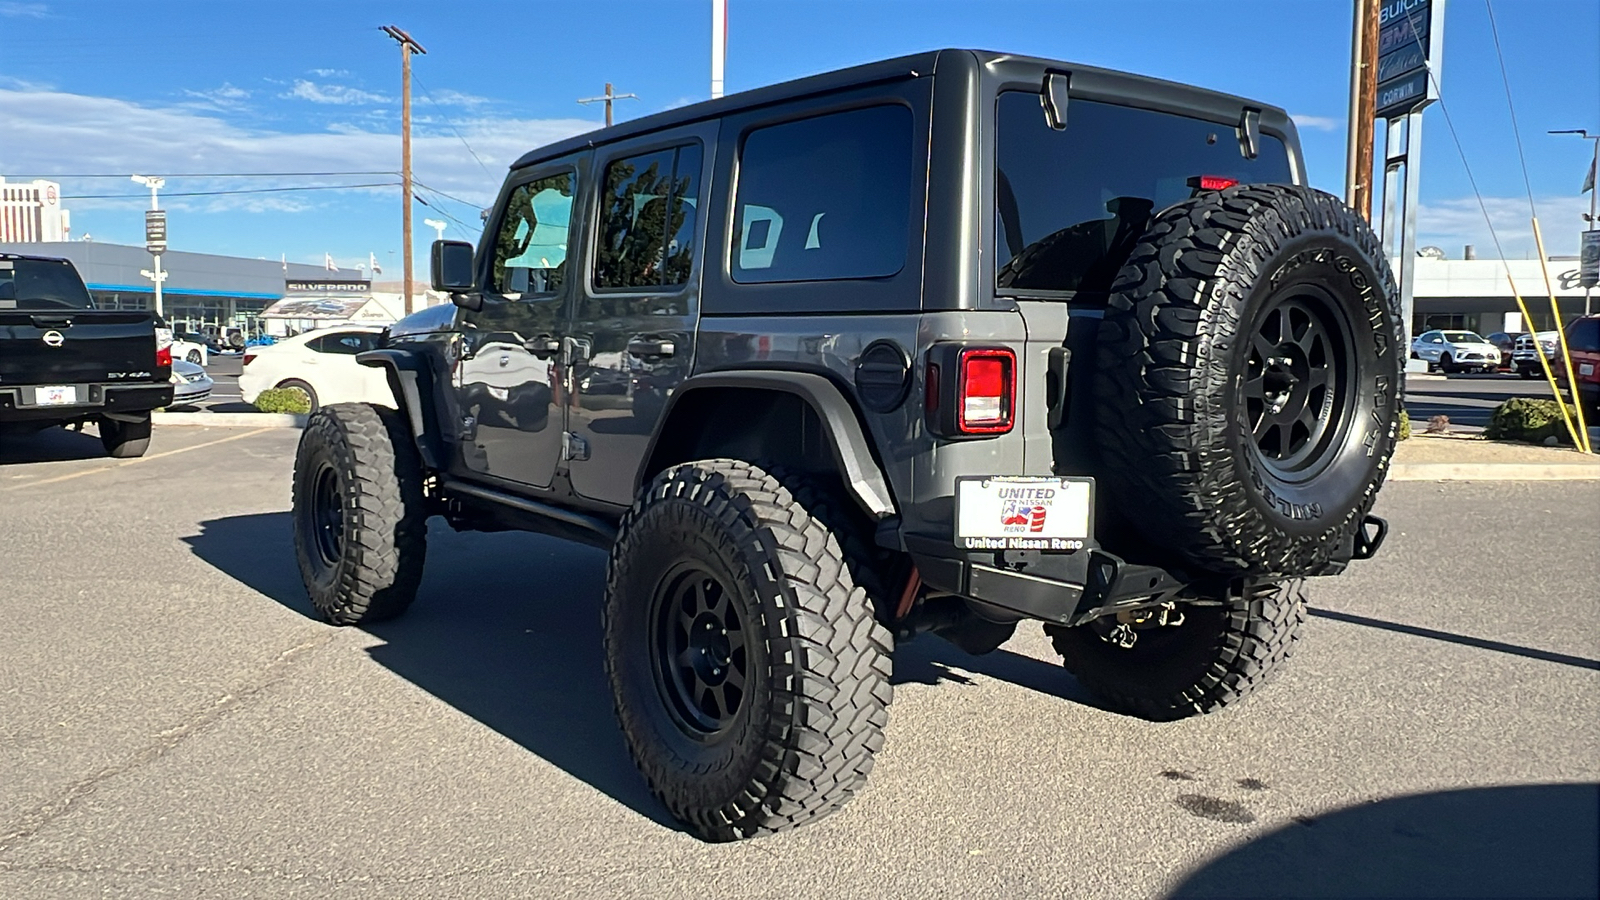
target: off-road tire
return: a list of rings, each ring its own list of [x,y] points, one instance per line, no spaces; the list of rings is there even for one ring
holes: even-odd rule
[[[151,415],[147,414],[138,421],[131,422],[103,417],[98,420],[98,429],[101,442],[106,453],[113,458],[136,458],[144,456],[148,449],[152,431]]]
[[[403,612],[415,599],[425,561],[427,512],[420,461],[400,413],[373,405],[348,403],[325,407],[310,416],[297,449],[293,485],[294,546],[302,579],[318,614],[333,625],[355,625],[391,618]],[[318,516],[337,502],[336,528]],[[324,536],[330,530],[339,532],[330,543]]]
[[[298,379],[287,379],[276,385],[276,389],[293,390],[298,390],[306,395],[309,407],[308,411],[313,414],[323,408],[315,390],[310,384]]]
[[[838,536],[813,512],[831,501],[816,484],[794,475],[776,476],[749,462],[715,459],[677,465],[656,476],[624,518],[609,559],[603,617],[606,668],[620,724],[631,754],[653,793],[690,832],[707,841],[738,840],[789,829],[837,811],[865,784],[889,717],[892,636],[875,618],[872,599],[853,578]],[[674,671],[660,645],[677,634],[661,626],[679,607],[665,601],[677,570],[715,578],[738,626],[730,630],[743,646],[743,696],[730,705],[725,694],[714,704],[724,721],[713,729],[694,726],[685,712],[681,655]]]
[[[1320,574],[1348,547],[1384,479],[1397,437],[1404,358],[1398,291],[1376,235],[1336,197],[1298,186],[1237,186],[1175,205],[1156,216],[1117,277],[1099,332],[1095,419],[1101,455],[1099,509],[1108,522],[1132,536],[1143,559],[1191,571],[1258,577]],[[1279,409],[1306,410],[1310,423],[1279,424]],[[1304,321],[1308,349],[1289,339]],[[1263,335],[1279,329],[1286,335],[1277,344]],[[1297,446],[1298,428],[1311,436]]]
[[[1186,619],[1178,626],[1154,626],[1136,632],[1138,637],[1131,649],[1115,645],[1101,636],[1107,624],[1094,622],[1075,627],[1045,626],[1066,669],[1113,711],[1158,721],[1168,721],[1206,713],[1234,704],[1271,678],[1289,657],[1307,613],[1302,581],[1295,580],[1281,584],[1265,583],[1252,586],[1223,606],[1192,606],[1182,609]]]

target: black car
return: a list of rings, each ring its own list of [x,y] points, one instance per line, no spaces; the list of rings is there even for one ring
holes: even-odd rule
[[[1286,659],[1306,614],[1304,578],[1334,574],[1377,551],[1386,526],[1370,513],[1396,439],[1405,354],[1397,289],[1377,236],[1342,200],[1308,188],[1294,125],[1283,110],[1256,101],[1071,63],[970,50],[943,50],[838,71],[664,112],[534,150],[514,163],[477,244],[435,242],[432,284],[453,302],[399,321],[359,362],[387,370],[397,409],[335,404],[312,415],[299,444],[293,484],[295,545],[303,582],[321,616],[343,625],[400,615],[417,595],[430,516],[463,530],[520,528],[591,543],[609,552],[603,608],[605,663],[621,730],[651,790],[690,831],[708,840],[740,839],[793,827],[834,811],[862,787],[885,736],[894,644],[931,631],[972,653],[992,652],[1024,621],[1043,621],[1066,667],[1110,709],[1158,720],[1213,712],[1249,693]],[[471,391],[498,385],[497,408],[542,405],[544,418],[492,416]],[[529,559],[497,561],[537,586]],[[477,335],[515,335],[486,354]]]

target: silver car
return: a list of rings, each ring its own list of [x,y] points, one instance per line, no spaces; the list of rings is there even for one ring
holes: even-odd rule
[[[174,394],[171,406],[189,405],[208,399],[214,384],[213,380],[202,366],[180,359],[174,359],[172,367],[171,382],[174,386]]]

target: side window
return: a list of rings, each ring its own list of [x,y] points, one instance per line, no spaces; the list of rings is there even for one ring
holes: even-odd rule
[[[514,189],[496,234],[493,268],[490,277],[490,288],[508,299],[520,299],[523,295],[551,293],[560,290],[564,281],[574,183],[573,173],[561,172],[521,185]]]
[[[904,265],[908,238],[912,160],[912,116],[908,107],[885,105],[837,113],[755,129],[744,140],[740,158],[732,258],[732,278],[741,284],[881,277],[896,274]]]
[[[375,348],[376,343],[373,334],[366,332],[349,332],[345,333],[332,333],[317,338],[309,342],[310,348],[318,352],[336,354],[353,355]]]
[[[692,267],[702,151],[695,144],[612,161],[605,168],[595,255],[594,286],[597,290],[652,288],[685,284]]]

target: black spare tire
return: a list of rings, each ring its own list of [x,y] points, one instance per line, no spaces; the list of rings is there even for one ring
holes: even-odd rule
[[[1396,441],[1404,353],[1398,292],[1378,238],[1358,215],[1334,196],[1299,186],[1250,185],[1204,194],[1157,214],[1113,284],[1098,341],[1096,428],[1101,451],[1102,506],[1168,563],[1226,575],[1287,576],[1319,574],[1344,553],[1381,486]]]

